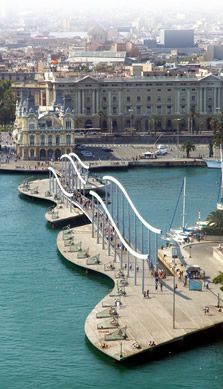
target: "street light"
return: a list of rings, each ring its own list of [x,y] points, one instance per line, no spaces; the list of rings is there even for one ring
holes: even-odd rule
[[[193,257],[191,256],[192,246],[190,244],[189,249],[190,251],[189,258]]]
[[[179,158],[179,126],[181,119],[182,118],[178,118],[174,120],[177,122],[177,158]]]
[[[177,242],[173,241],[174,242],[174,246],[172,248],[172,257],[174,261],[173,266],[173,273],[174,271],[173,278],[173,329],[175,329],[175,298],[176,285],[175,282],[176,282],[175,275],[176,262],[175,260],[177,256],[177,248],[176,243]]]
[[[128,111],[130,115],[130,128],[134,127],[132,126],[133,122],[132,124],[133,120],[133,114],[134,110],[131,108],[129,109],[128,110]]]

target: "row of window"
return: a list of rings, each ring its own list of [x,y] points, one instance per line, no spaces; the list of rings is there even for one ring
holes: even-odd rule
[[[46,120],[46,122],[40,122],[38,123],[38,127],[41,129],[52,128],[53,126],[52,120]],[[65,122],[65,128],[66,130],[70,130],[72,125],[72,124],[70,120]],[[29,123],[29,130],[31,131],[36,129],[35,124],[36,123]]]
[[[53,143],[54,140],[55,142],[54,144],[59,145],[61,144],[61,139],[60,135],[56,135],[54,139],[52,135],[44,136],[46,135],[41,135],[40,138],[40,145],[43,146],[47,145],[52,147]],[[35,135],[30,135],[29,140],[30,147],[35,145]],[[71,144],[71,137],[68,133],[66,136],[66,144],[69,145]]]

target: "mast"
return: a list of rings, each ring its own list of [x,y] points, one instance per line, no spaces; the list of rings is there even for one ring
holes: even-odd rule
[[[182,221],[182,227],[184,230],[185,226],[185,218],[186,212],[185,214],[186,210],[186,177],[184,177],[183,186],[183,206]]]
[[[223,157],[222,142],[220,145],[220,151],[221,167],[221,193],[220,197],[221,196],[220,200],[222,203],[223,197]]]

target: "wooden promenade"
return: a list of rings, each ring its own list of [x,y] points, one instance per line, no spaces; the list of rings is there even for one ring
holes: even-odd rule
[[[149,292],[147,297],[142,292],[142,263],[138,262],[137,278],[135,279],[133,269],[127,274],[125,255],[122,270],[118,257],[114,263],[114,256],[108,254],[107,248],[102,250],[101,237],[98,244],[96,237],[92,237],[91,224],[59,232],[57,240],[57,247],[64,258],[78,266],[100,273],[104,274],[113,280],[114,287],[95,307],[89,314],[85,323],[85,333],[90,342],[103,353],[117,361],[124,361],[142,355],[146,352],[152,354],[157,350],[168,347],[170,351],[173,344],[181,343],[192,335],[195,336],[199,333],[223,324],[223,313],[217,306],[216,295],[209,289],[203,288],[202,292],[190,291],[179,279],[177,289],[173,294],[173,276],[168,276],[160,281],[156,290],[154,276],[146,265],[144,290]],[[31,183],[29,189],[20,186],[19,191],[25,195],[48,200],[55,202],[53,197],[47,196],[48,186],[47,180],[39,180]],[[70,207],[67,207],[67,214],[75,218],[75,211],[70,212]],[[65,214],[60,213],[59,220],[66,219]],[[189,260],[189,253],[185,250],[185,261]],[[205,313],[204,307],[208,307],[210,311]],[[175,294],[175,309],[172,301]],[[39,193],[34,193],[37,186]],[[218,267],[222,268],[221,262]],[[205,274],[208,275],[208,268]]]

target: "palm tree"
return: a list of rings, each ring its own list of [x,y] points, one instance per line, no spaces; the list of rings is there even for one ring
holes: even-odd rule
[[[207,219],[208,223],[208,226],[214,229],[223,229],[223,211],[221,210],[217,210],[213,211],[209,214]]]
[[[210,125],[211,123],[211,127],[213,130],[213,144],[217,146],[223,146],[223,113],[221,113],[221,114],[218,118],[214,118],[212,119]]]
[[[105,115],[103,111],[101,109],[96,115],[98,118],[99,116],[99,128],[102,128],[102,119],[105,118]]]
[[[190,152],[195,150],[196,147],[195,146],[189,139],[188,141],[184,142],[182,146],[181,147],[182,151],[186,151],[186,154],[187,158],[190,158]]]

